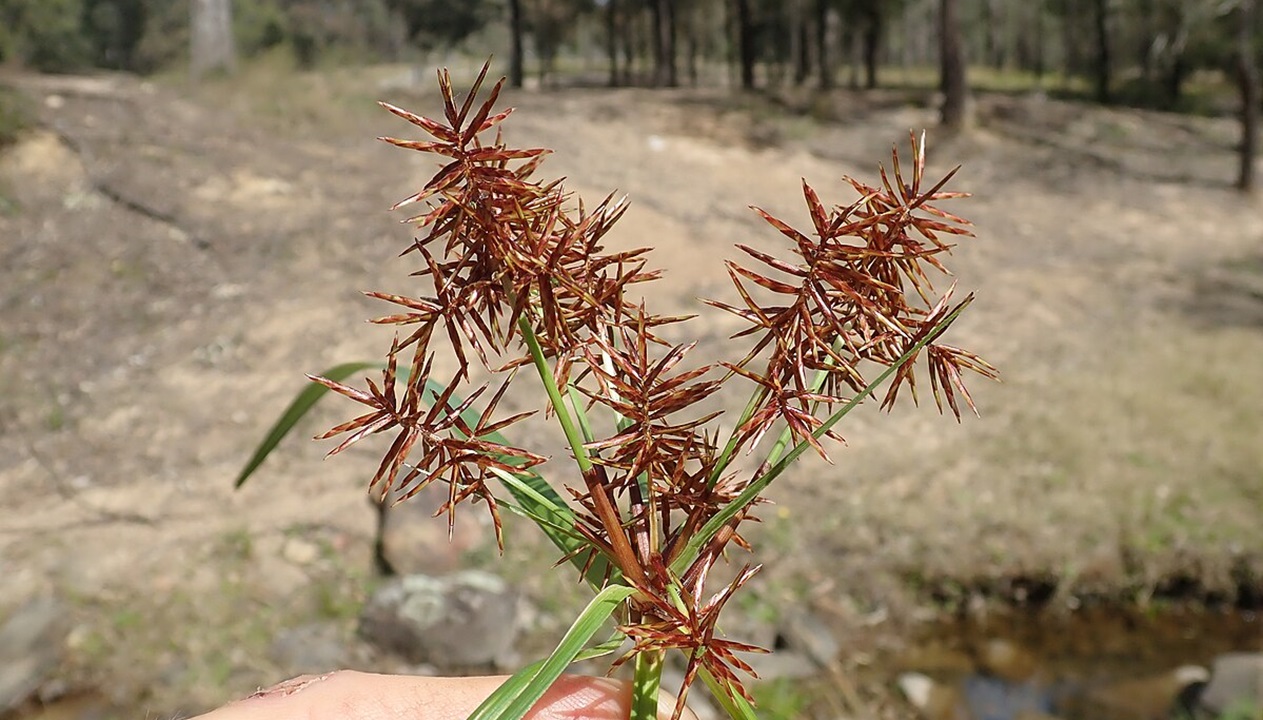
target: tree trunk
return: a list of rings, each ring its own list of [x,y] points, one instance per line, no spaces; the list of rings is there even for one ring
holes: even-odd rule
[[[622,14],[620,19],[622,63],[622,84],[631,85],[638,83],[637,72],[638,63],[643,50],[642,23],[639,14],[629,9]]]
[[[1004,54],[1000,37],[1001,32],[1000,9],[996,0],[985,0],[982,4],[982,22],[984,26],[984,48],[983,52],[985,63],[998,70],[1004,66]]]
[[[210,72],[220,71],[231,72],[236,68],[236,53],[232,27],[232,0],[192,0],[190,23],[190,67],[193,78],[199,78]]]
[[[1037,84],[1042,90],[1044,77],[1046,70],[1046,59],[1045,50],[1046,46],[1044,36],[1046,24],[1046,15],[1043,0],[1037,3],[1036,13],[1034,47],[1034,70]]]
[[[869,11],[864,28],[862,39],[865,74],[865,89],[873,89],[877,88],[877,77],[882,37],[884,32],[884,11],[879,7],[874,7]]]
[[[675,40],[676,32],[675,9],[676,0],[651,0],[652,28],[651,32],[654,52],[654,85],[672,87],[679,85],[676,69],[676,55]]]
[[[754,76],[756,56],[755,37],[751,5],[751,0],[735,0],[736,6],[736,11],[741,87],[746,90],[753,90],[755,85]]]
[[[1140,68],[1142,78],[1145,84],[1152,85],[1154,81],[1154,45],[1156,32],[1154,15],[1156,11],[1153,5],[1153,0],[1140,0],[1137,10],[1140,21],[1140,30],[1136,46],[1136,55]]]
[[[700,81],[699,58],[702,49],[699,37],[699,24],[698,13],[696,5],[685,9],[684,34],[685,38],[686,72],[690,86],[697,87]]]
[[[524,57],[523,43],[524,27],[521,0],[508,0],[510,32],[511,39],[509,80],[512,87],[517,88],[523,87],[524,81]]]
[[[1094,20],[1095,38],[1097,46],[1094,71],[1096,100],[1103,104],[1108,104],[1112,98],[1111,90],[1112,68],[1112,63],[1109,32],[1109,0],[1094,0]]]
[[[815,23],[817,56],[817,61],[819,68],[819,86],[821,90],[831,90],[834,86],[834,77],[830,47],[830,42],[832,35],[830,31],[830,5],[829,0],[816,0],[815,11],[816,16]]]
[[[1173,110],[1179,106],[1183,98],[1184,83],[1189,71],[1189,63],[1180,49],[1171,59],[1163,79],[1163,95],[1164,109]]]
[[[796,0],[793,4],[793,8],[791,20],[791,54],[794,64],[793,81],[795,88],[803,85],[810,73],[811,63],[810,29],[809,14],[804,6],[806,0]]]
[[[1070,2],[1067,11],[1061,16],[1062,44],[1062,65],[1063,83],[1076,76],[1084,72],[1083,47],[1083,37],[1085,33],[1082,24],[1083,7],[1078,2]]]
[[[664,55],[664,65],[667,87],[675,87],[679,85],[677,63],[677,30],[678,0],[661,0],[664,7],[663,24],[659,31],[663,35]]]
[[[941,87],[944,97],[941,113],[941,124],[950,131],[959,131],[968,125],[968,89],[959,15],[959,6],[957,0],[940,0],[940,57]]]
[[[848,59],[848,78],[847,87],[852,90],[858,90],[861,86],[860,79],[863,56],[862,30],[855,27],[853,23],[844,30],[845,44],[844,51]]]
[[[1259,84],[1260,80],[1254,58],[1253,43],[1254,14],[1257,8],[1257,0],[1244,0],[1238,9],[1237,48],[1236,54],[1237,76],[1242,103],[1241,120],[1242,136],[1239,151],[1240,164],[1237,187],[1244,192],[1252,191],[1255,184],[1255,160],[1257,155],[1260,94]]]
[[[616,87],[620,85],[620,79],[618,59],[619,21],[619,0],[608,0],[606,10],[607,52],[607,56],[609,63],[609,78],[608,83],[610,87]]]

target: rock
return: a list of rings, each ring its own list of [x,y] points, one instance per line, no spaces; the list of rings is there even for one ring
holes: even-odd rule
[[[1240,706],[1252,706],[1256,717],[1263,713],[1263,653],[1233,653],[1217,657],[1213,662],[1210,679],[1201,698],[1201,704],[1215,712],[1223,713]]]
[[[494,535],[484,508],[476,506],[462,507],[449,540],[447,517],[433,517],[447,500],[446,486],[435,482],[422,490],[418,494],[398,504],[399,489],[392,490],[380,507],[379,545],[380,559],[389,572],[402,575],[418,574],[439,575],[459,570],[464,564],[464,558],[471,552],[481,548],[490,549],[494,544]]]
[[[291,675],[317,674],[343,668],[349,659],[346,642],[335,626],[313,623],[297,627],[282,629],[275,637],[269,649],[271,659]]]
[[[1019,683],[1009,682],[997,677],[975,675],[966,679],[963,685],[963,695],[971,716],[979,720],[1019,720],[1052,716],[1054,709],[1053,695],[1049,687],[1031,681]]]
[[[1263,719],[1263,653],[1243,653],[1226,654],[1215,658],[1208,676],[1188,685],[1175,701],[1171,714],[1175,717],[1211,718],[1224,717]]]
[[[906,673],[897,677],[897,685],[924,720],[1031,720],[1053,718],[1054,697],[1051,690],[1033,682],[1013,683],[994,676],[972,675],[955,684],[940,683],[921,673]]]
[[[70,630],[66,605],[55,598],[44,597],[34,599],[17,609],[0,628],[0,715],[5,714],[35,694],[44,683],[48,681],[60,662],[65,640]]]
[[[841,648],[839,643],[828,626],[817,616],[805,610],[793,610],[787,614],[780,626],[780,634],[784,639],[789,648],[799,651],[821,667],[828,667],[839,654]]]
[[[783,649],[767,654],[750,654],[741,656],[754,670],[761,680],[807,678],[817,675],[820,670],[820,665],[807,655],[801,653]]]
[[[496,667],[511,651],[516,629],[517,592],[497,576],[481,571],[465,571],[442,577],[411,575],[392,578],[371,597],[361,615],[359,631],[362,637],[380,648],[399,654],[412,663],[426,663],[446,672]]]
[[[1004,639],[990,639],[977,648],[977,666],[981,672],[1012,683],[1024,683],[1032,680],[1037,672],[1039,665],[1032,653],[1017,643]]]
[[[1109,717],[1118,720],[1160,720],[1166,717],[1180,695],[1190,684],[1206,680],[1210,673],[1204,668],[1197,666],[1183,666],[1167,672],[1114,682],[1086,689],[1077,700],[1075,715]]]
[[[904,673],[897,678],[896,683],[907,700],[924,720],[967,720],[964,700],[957,688],[942,684],[921,673]]]

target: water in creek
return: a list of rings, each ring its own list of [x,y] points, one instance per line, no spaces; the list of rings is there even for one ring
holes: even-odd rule
[[[1085,607],[1072,612],[998,613],[965,617],[925,628],[898,661],[899,669],[923,674],[934,681],[934,706],[923,713],[934,720],[1015,720],[1022,717],[1050,715],[1068,720],[1157,720],[1169,717],[1178,694],[1194,680],[1201,679],[1230,653],[1250,653],[1247,677],[1233,681],[1232,694],[1253,696],[1235,709],[1249,708],[1242,717],[1263,719],[1263,623],[1258,612],[1163,605],[1149,610]]]

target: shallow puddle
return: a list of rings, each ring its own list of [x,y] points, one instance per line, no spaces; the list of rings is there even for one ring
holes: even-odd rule
[[[1263,653],[1263,622],[1257,612],[1169,606],[1145,611],[1092,606],[1071,612],[994,613],[965,617],[924,628],[897,661],[900,671],[920,672],[935,680],[936,700],[944,709],[943,719],[1006,720],[1041,712],[1070,720],[1149,720],[1169,717],[1176,698],[1192,681],[1208,673],[1216,659],[1231,653]],[[947,712],[948,706],[969,708],[963,719],[958,708]],[[1255,696],[1263,678],[1256,678]]]

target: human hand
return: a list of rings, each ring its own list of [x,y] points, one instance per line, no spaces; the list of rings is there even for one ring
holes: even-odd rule
[[[301,676],[257,692],[242,700],[236,701],[192,720],[465,720],[478,705],[508,678],[504,677],[447,678],[372,674],[350,671],[339,671],[334,673]],[[624,720],[629,716],[631,689],[628,683],[607,678],[565,675],[558,679],[526,716],[529,720]],[[664,693],[659,699],[659,718],[664,720],[671,717],[674,699]],[[686,709],[682,716],[688,720],[697,718]]]

